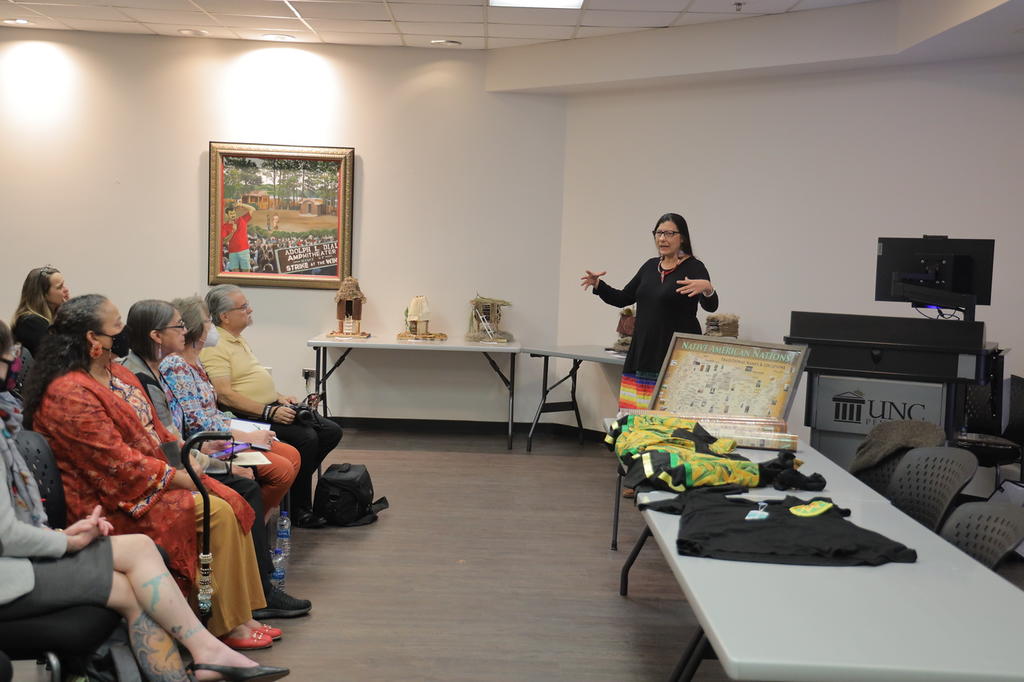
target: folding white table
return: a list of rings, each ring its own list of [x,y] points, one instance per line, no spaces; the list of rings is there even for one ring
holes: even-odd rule
[[[491,343],[456,341],[450,339],[445,341],[398,341],[386,342],[371,338],[361,339],[334,337],[323,334],[308,340],[307,345],[315,350],[315,388],[323,396],[322,405],[326,415],[327,380],[340,366],[354,349],[359,348],[379,350],[415,351],[424,352],[466,352],[482,354],[508,391],[507,426],[507,438],[508,448],[512,449],[515,388],[516,358],[522,347],[517,343]],[[503,371],[491,355],[507,355],[509,359],[508,376]],[[334,348],[345,350],[328,369],[328,351]]]
[[[572,411],[575,415],[581,445],[584,431],[576,397],[577,377],[578,371],[583,361],[622,367],[625,361],[625,354],[609,352],[599,345],[568,345],[564,346],[552,345],[550,346],[528,346],[521,349],[522,354],[529,353],[531,357],[543,357],[543,372],[541,397],[527,437],[527,452],[532,451],[532,438],[541,414],[546,413]],[[552,385],[548,385],[549,361],[552,357],[569,359],[573,362],[569,373]],[[552,390],[567,380],[571,380],[569,401],[549,402],[546,398]]]
[[[828,496],[852,512],[848,520],[913,548],[918,554],[917,563],[893,563],[876,567],[817,567],[729,561],[677,555],[678,516],[644,509],[642,516],[696,615],[700,628],[685,650],[670,680],[690,679],[708,646],[712,647],[727,675],[736,680],[965,682],[970,680],[1005,681],[1024,679],[1024,662],[1020,653],[1021,616],[1024,612],[1024,593],[888,503],[882,497],[817,452],[805,448],[796,455],[807,462],[801,471],[825,475],[828,487],[822,492],[789,491],[799,497]],[[786,494],[766,487],[751,493],[780,496]],[[744,451],[754,459],[770,458],[774,453]],[[623,572],[622,592],[627,588],[628,565]],[[655,499],[669,493],[649,493]]]

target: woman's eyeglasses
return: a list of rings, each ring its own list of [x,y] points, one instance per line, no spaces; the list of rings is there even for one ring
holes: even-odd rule
[[[169,329],[178,329],[184,331],[188,330],[186,326],[183,322],[175,325],[170,325],[159,328],[157,328],[157,331],[161,331]]]
[[[676,235],[681,234],[678,231],[660,230],[657,231],[653,231],[652,233],[656,238],[660,238],[669,239]]]

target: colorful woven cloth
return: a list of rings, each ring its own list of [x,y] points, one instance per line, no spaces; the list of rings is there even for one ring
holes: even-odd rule
[[[694,487],[732,483],[756,488],[760,483],[760,469],[758,464],[730,454],[735,450],[735,442],[730,439],[716,439],[705,431],[695,420],[672,417],[629,415],[616,422],[608,439],[627,474],[624,478],[624,485],[631,487],[647,484],[657,489],[678,492]]]
[[[623,373],[621,378],[619,400],[619,409],[648,409],[651,401],[658,378],[658,374],[639,371],[635,373]]]

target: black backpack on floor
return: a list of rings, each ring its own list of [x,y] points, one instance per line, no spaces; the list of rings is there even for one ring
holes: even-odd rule
[[[365,466],[346,463],[331,465],[322,475],[316,487],[313,507],[314,513],[326,519],[328,524],[338,526],[353,526],[366,525],[376,521],[380,512],[390,507],[385,496],[373,501],[374,492],[370,476]]]

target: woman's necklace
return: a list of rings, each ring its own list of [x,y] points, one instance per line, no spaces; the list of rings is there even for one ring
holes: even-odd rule
[[[683,261],[679,260],[675,264],[668,268],[666,268],[660,261],[658,266],[661,282],[664,282],[666,276],[675,270],[679,265]]]

